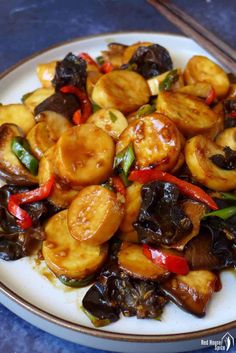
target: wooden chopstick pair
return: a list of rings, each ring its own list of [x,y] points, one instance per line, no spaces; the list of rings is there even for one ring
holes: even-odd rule
[[[196,21],[190,16],[176,6],[169,0],[146,0],[153,6],[172,23],[182,30],[181,31],[192,38],[210,53],[220,62],[231,72],[236,74],[236,51],[224,42],[211,32],[206,29]]]

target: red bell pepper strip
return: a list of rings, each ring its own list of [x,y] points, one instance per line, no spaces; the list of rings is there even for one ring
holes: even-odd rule
[[[79,109],[74,112],[72,120],[75,125],[77,125],[81,124],[82,115],[81,114],[81,109]]]
[[[105,63],[101,66],[100,71],[105,74],[109,73],[110,72],[114,69],[114,67],[111,62],[107,62]]]
[[[92,113],[92,106],[90,102],[88,97],[85,92],[78,88],[77,87],[68,85],[61,88],[60,91],[63,93],[70,93],[76,95],[76,96],[79,100],[81,105],[81,114],[80,123],[85,123],[88,118]],[[73,116],[73,122],[74,120],[74,119],[77,120],[75,116],[75,119]]]
[[[99,65],[97,64],[95,60],[93,60],[89,54],[85,53],[80,53],[78,56],[84,59],[87,63],[88,64],[96,66],[99,71],[100,71]]]
[[[185,181],[178,178],[166,172],[161,171],[156,169],[144,170],[135,170],[131,172],[128,179],[131,181],[137,181],[143,184],[152,181],[156,180],[173,183],[177,186],[182,193],[192,198],[204,203],[214,210],[216,210],[219,208],[215,202],[207,193],[197,186]]]
[[[115,187],[116,192],[118,192],[124,196],[126,195],[126,190],[125,186],[122,181],[120,177],[118,176],[113,176],[112,178],[112,182],[114,189]]]
[[[234,118],[236,118],[236,112],[231,112],[229,115],[229,117]]]
[[[207,105],[211,105],[215,99],[216,97],[216,93],[213,87],[212,88],[209,93],[205,101],[205,102]]]
[[[159,249],[156,249],[151,247],[146,244],[143,244],[143,254],[155,264],[160,266],[166,269],[167,271],[181,275],[187,275],[189,271],[189,266],[187,261],[184,257],[166,253]]]
[[[38,188],[30,191],[18,194],[14,194],[10,196],[8,203],[8,210],[11,214],[17,218],[17,223],[22,229],[26,229],[32,226],[32,220],[30,216],[25,210],[20,207],[21,204],[28,204],[28,203],[40,201],[48,197],[51,191],[55,181],[55,177],[53,175],[47,182]]]

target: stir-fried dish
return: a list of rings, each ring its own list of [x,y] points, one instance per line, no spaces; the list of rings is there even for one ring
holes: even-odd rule
[[[40,245],[38,256],[64,285],[76,288],[90,285],[82,303],[82,309],[95,326],[102,326],[118,320],[120,315],[144,318],[160,319],[165,306],[171,301],[186,311],[198,317],[204,317],[209,302],[216,291],[220,290],[220,270],[236,268],[236,78],[205,56],[193,56],[183,70],[174,67],[169,52],[162,46],[148,42],[140,42],[129,46],[112,43],[94,60],[86,53],[69,53],[61,60],[37,65],[37,74],[42,87],[22,96],[22,104],[0,105],[0,177],[6,182],[0,189],[0,258],[8,262],[32,255],[32,243],[36,239]]]

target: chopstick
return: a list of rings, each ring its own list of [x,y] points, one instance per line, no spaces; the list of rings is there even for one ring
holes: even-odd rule
[[[228,45],[218,38],[214,34],[207,30],[201,25],[195,21],[192,17],[188,15],[177,7],[174,4],[167,0],[146,0],[153,6],[171,22],[179,28],[180,28],[182,32],[186,34],[192,38],[197,42],[216,58],[219,61],[232,72],[236,74],[236,51]]]

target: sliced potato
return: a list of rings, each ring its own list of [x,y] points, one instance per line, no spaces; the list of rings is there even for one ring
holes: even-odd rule
[[[173,174],[177,173],[184,164],[185,162],[185,157],[183,152],[180,152],[179,156],[176,163],[172,169],[171,169],[170,173]]]
[[[68,224],[69,230],[72,236],[79,241],[94,245],[99,245],[109,240],[117,230],[123,217],[123,209],[117,199],[115,193],[99,185],[92,185],[81,190],[78,195],[71,204],[68,211]]]
[[[26,106],[22,104],[10,104],[8,105],[0,105],[0,125],[6,123],[18,125],[26,135],[29,131],[35,124],[34,116]]]
[[[155,264],[150,260],[143,254],[142,245],[131,243],[123,243],[120,250],[118,254],[118,263],[120,268],[135,278],[139,278],[145,280],[149,280],[160,281],[166,278],[169,274],[169,272],[163,268]]]
[[[123,56],[124,52],[127,47],[128,46],[118,43],[110,43],[108,44],[108,48],[106,51],[102,51],[102,55],[105,61],[106,62],[110,62],[113,66],[115,68],[119,68],[123,63]]]
[[[95,85],[102,75],[100,72],[96,71],[89,71],[87,74],[86,87],[86,91],[90,99],[91,97],[92,99],[92,95],[93,89]]]
[[[212,61],[208,58],[204,56],[199,56],[195,55],[188,62],[184,72],[184,76],[185,82],[189,85],[194,84],[197,82],[205,82],[211,84],[214,89],[216,93],[217,97],[221,98],[225,96],[229,89],[230,83],[227,75],[221,67]]]
[[[52,139],[46,122],[39,122],[30,130],[26,137],[30,145],[32,152],[35,156],[36,158],[41,159],[43,155],[48,149],[54,145],[55,141]]]
[[[160,83],[164,81],[169,73],[173,71],[174,70],[172,70],[162,73],[162,74],[151,78],[147,80],[151,93],[151,95],[158,95],[160,92]],[[170,90],[173,91],[180,90],[184,85],[183,77],[181,69],[177,69],[178,76],[179,76],[177,81],[171,85],[171,86]]]
[[[91,115],[87,121],[87,123],[91,123],[94,124],[103,130],[115,140],[119,140],[118,139],[120,135],[125,129],[128,125],[127,119],[125,117],[121,112],[115,109],[101,109]]]
[[[212,85],[210,83],[204,82],[196,82],[195,84],[189,85],[184,86],[179,89],[178,88],[178,92],[183,93],[197,97],[203,98],[207,98],[209,95],[212,89]]]
[[[183,202],[182,207],[182,208],[185,213],[190,219],[193,225],[193,227],[191,233],[181,239],[176,243],[174,243],[171,247],[176,249],[182,251],[187,243],[193,238],[199,234],[200,227],[200,223],[202,218],[206,212],[206,207],[204,204],[191,200],[187,200]]]
[[[141,206],[141,192],[142,184],[138,183],[139,182],[134,182],[133,184],[126,189],[126,194],[124,210],[124,217],[120,225],[120,230],[125,233],[132,232],[134,232],[133,224],[136,220]]]
[[[97,82],[94,87],[92,94],[92,98],[94,102],[103,108],[113,108],[119,110],[124,113],[128,113],[133,111],[137,109],[142,105],[146,104],[149,100],[150,94],[149,88],[146,81],[142,76],[135,72],[124,70],[114,70],[107,74],[102,76]]]
[[[53,62],[39,64],[36,69],[38,78],[42,85],[44,87],[49,88],[47,87],[52,87],[52,83],[51,82],[54,77],[55,73],[55,69],[56,67],[57,61],[51,61]]]
[[[56,214],[48,220],[44,228],[46,236],[46,239],[43,243],[42,252],[47,265],[57,276],[63,275],[69,278],[78,279],[83,279],[96,272],[100,269],[107,257],[108,251],[107,243],[100,246],[93,246],[83,243],[81,243],[76,240],[70,235],[67,224],[67,209]]]
[[[202,135],[199,135],[194,137],[187,141],[185,149],[185,157],[187,165],[194,179],[204,185],[213,190],[220,191],[228,191],[236,188],[236,170],[226,170],[220,168],[212,162],[209,158],[214,155],[219,154],[223,154],[224,156],[223,148],[210,140],[206,137]]]
[[[218,145],[223,147],[228,146],[233,150],[235,150],[236,152],[236,127],[231,127],[233,128],[228,128],[226,129],[218,135],[215,141]]]
[[[115,147],[112,138],[101,129],[92,124],[84,124],[73,127],[62,134],[56,145],[56,167],[58,171],[58,174],[64,181],[69,183],[73,186],[83,186],[97,184],[107,179],[107,177],[111,174],[113,165],[114,151]]]
[[[218,102],[212,109],[217,115],[217,121],[213,127],[206,133],[203,134],[208,137],[213,140],[214,140],[219,133],[224,130],[224,114],[223,105],[222,101]]]
[[[131,143],[133,143],[136,159],[136,165],[140,168],[144,168],[152,166],[157,166],[163,171],[171,170],[176,163],[181,149],[181,136],[176,126],[172,121],[162,114],[153,113],[133,121],[130,124],[121,135],[117,144],[116,149],[117,154],[125,148]]]
[[[186,137],[190,137],[200,133],[207,133],[210,129],[214,127],[218,120],[217,114],[213,111],[203,102],[199,99],[195,97],[181,93],[175,92],[161,92],[158,97],[157,102],[157,111],[169,117],[176,125],[179,129]]]
[[[197,271],[191,271],[185,276],[178,275],[173,278],[167,279],[165,282],[161,283],[161,287],[169,298],[179,306],[186,311],[199,317],[203,317],[205,314],[207,305],[213,294],[215,290],[217,281],[217,276],[213,273],[209,271],[203,270]]]
[[[124,50],[123,57],[123,63],[128,63],[130,59],[131,59],[133,55],[139,47],[144,46],[150,46],[154,44],[150,42],[138,42],[129,46]]]
[[[36,116],[35,118],[36,122],[46,122],[49,130],[51,138],[55,141],[57,141],[63,133],[73,126],[67,118],[60,114],[53,111],[44,111]]]
[[[12,124],[4,124],[0,126],[0,137],[1,135],[0,142],[0,175],[7,181],[11,183],[22,185],[26,185],[37,184],[38,178],[30,173],[19,160],[16,156],[12,151],[11,147],[12,143],[12,139],[17,136],[22,136],[22,133],[16,125]]]
[[[24,104],[28,107],[30,111],[34,114],[34,110],[37,105],[38,105],[53,94],[55,93],[55,91],[53,87],[46,88],[45,87],[37,89],[33,92],[24,100]]]
[[[56,176],[56,181],[53,186],[53,188],[48,199],[52,203],[56,206],[60,208],[67,208],[78,194],[78,191],[74,190],[68,184],[64,183]],[[48,149],[40,161],[39,166],[38,176],[39,180],[39,184],[42,185],[49,180],[52,175],[56,175],[55,170],[55,146]]]

